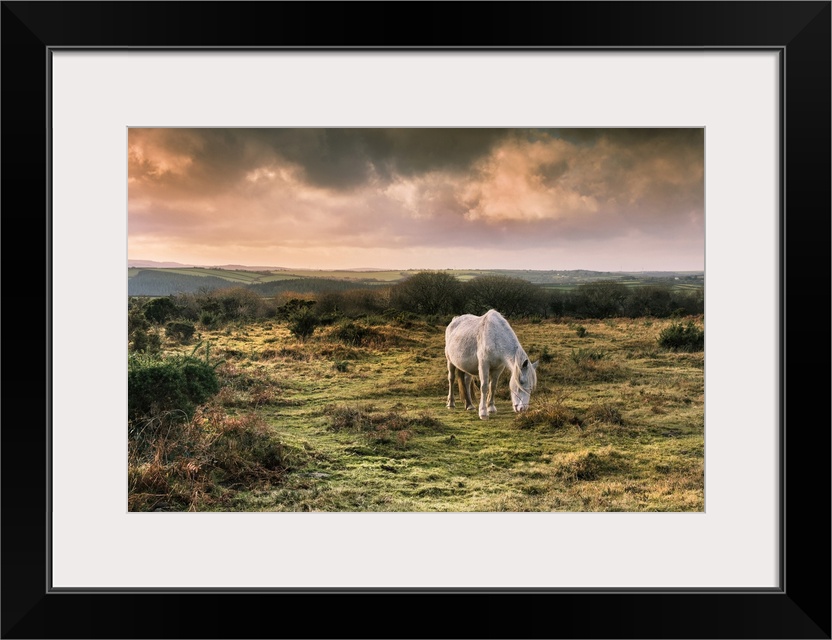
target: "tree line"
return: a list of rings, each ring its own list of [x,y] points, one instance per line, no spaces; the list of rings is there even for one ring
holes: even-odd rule
[[[704,314],[704,289],[678,291],[664,285],[648,285],[629,287],[619,282],[601,281],[582,284],[570,289],[552,289],[533,284],[520,278],[497,275],[484,275],[463,283],[447,272],[421,272],[391,287],[391,306],[399,310],[421,314],[448,314],[471,313],[479,315],[494,307],[507,317],[559,317],[566,316],[580,318],[641,317],[665,317]]]
[[[510,318],[539,317],[609,318],[614,317],[679,317],[704,313],[704,289],[675,290],[665,285],[648,285],[629,287],[619,282],[601,281],[581,284],[569,289],[547,288],[512,276],[482,275],[464,283],[448,272],[423,270],[392,286],[360,286],[342,281],[278,281],[281,286],[264,296],[257,286],[226,286],[222,288],[203,288],[196,292],[179,293],[144,301],[139,306],[140,297],[133,296],[133,312],[156,324],[174,320],[197,322],[207,326],[260,318],[290,318],[302,311],[325,321],[339,318],[394,313],[408,313],[423,316],[447,316],[468,313],[480,315],[493,308]],[[293,285],[313,285],[299,292]]]

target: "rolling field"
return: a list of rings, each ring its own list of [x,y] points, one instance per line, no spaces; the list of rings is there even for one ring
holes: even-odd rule
[[[273,319],[200,332],[223,384],[210,408],[197,415],[196,421],[215,410],[238,420],[260,420],[271,438],[278,440],[290,468],[277,482],[218,483],[183,509],[229,511],[453,511],[458,512],[539,511],[704,511],[704,353],[675,353],[658,348],[657,337],[673,320],[629,319],[566,321],[515,321],[511,323],[531,360],[540,359],[537,391],[532,395],[529,412],[512,413],[506,373],[499,383],[496,415],[484,422],[458,400],[455,410],[446,408],[447,376],[444,354],[445,319],[435,322],[401,317],[397,320],[367,319],[318,328],[305,343],[292,336],[286,324]],[[135,508],[152,510],[159,501],[133,494]],[[168,344],[167,353],[192,353],[194,346]]]
[[[675,272],[634,274],[576,271],[470,270],[451,270],[445,270],[463,283],[484,275],[498,275],[522,278],[545,287],[567,290],[581,284],[603,280],[619,282],[630,287],[658,284],[669,286],[674,289],[701,290],[705,277],[699,272]],[[418,272],[403,270],[377,271],[286,269],[267,271],[258,271],[197,267],[178,268],[128,269],[128,278],[132,278],[144,271],[160,274],[175,274],[180,276],[213,277],[226,280],[232,285],[246,285],[301,278],[313,278],[370,284],[389,285],[402,281]]]

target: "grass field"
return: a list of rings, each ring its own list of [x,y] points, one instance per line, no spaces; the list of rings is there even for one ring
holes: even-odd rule
[[[673,321],[641,318],[594,321],[519,321],[511,323],[532,360],[540,359],[537,389],[525,414],[512,413],[506,376],[499,383],[496,416],[484,421],[458,401],[456,409],[446,409],[447,375],[443,349],[445,321],[364,319],[345,332],[337,325],[319,328],[306,342],[297,341],[282,322],[266,321],[201,332],[201,339],[209,344],[223,385],[213,409],[243,419],[254,416],[263,420],[270,435],[283,443],[293,469],[278,481],[225,486],[220,483],[186,507],[195,510],[246,511],[702,511],[704,507],[704,354],[663,351],[657,344],[658,334]],[[193,346],[168,345],[169,352],[191,353]],[[147,509],[154,503],[138,500]]]

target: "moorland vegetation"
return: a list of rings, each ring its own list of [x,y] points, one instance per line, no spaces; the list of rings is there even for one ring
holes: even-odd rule
[[[338,288],[313,292],[284,291],[267,297],[248,287],[227,287],[153,298],[131,297],[128,301],[128,507],[135,511],[701,511],[704,507],[704,326],[702,293],[652,286],[631,288],[616,282],[587,283],[569,290],[553,290],[505,276],[484,276],[464,282],[445,272],[422,272],[389,286]],[[507,316],[531,359],[539,361],[538,386],[526,413],[511,413],[506,379],[499,384],[496,416],[481,422],[475,412],[445,408],[447,385],[443,330],[454,314],[483,312],[494,307]]]

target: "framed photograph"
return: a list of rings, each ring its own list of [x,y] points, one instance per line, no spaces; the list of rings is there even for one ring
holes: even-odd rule
[[[3,432],[3,637],[436,636],[436,625],[412,608],[427,602],[464,608],[466,623],[444,635],[540,636],[563,637],[830,637],[828,402],[829,379],[812,364],[828,347],[828,332],[812,328],[810,309],[828,308],[830,188],[830,3],[604,3],[572,3],[404,4],[415,31],[383,37],[368,26],[379,5],[356,3],[2,3],[6,238],[25,238],[25,278],[7,265],[6,422]],[[148,468],[128,468],[128,341],[142,340],[127,314],[128,258],[210,265],[262,266],[263,286],[283,280],[261,245],[270,232],[295,266],[312,269],[463,270],[490,268],[474,251],[492,250],[496,279],[539,264],[505,257],[525,250],[587,257],[598,234],[618,239],[596,267],[609,272],[662,271],[660,256],[674,254],[682,271],[704,272],[705,351],[697,383],[670,371],[688,422],[631,383],[628,398],[644,400],[650,429],[628,435],[630,444],[583,450],[587,438],[610,439],[616,416],[596,417],[566,451],[553,452],[519,372],[496,399],[498,412],[511,400],[530,424],[511,427],[547,458],[547,473],[573,474],[556,499],[534,477],[539,459],[528,457],[528,482],[513,500],[447,502],[448,477],[423,474],[421,500],[446,494],[446,502],[406,502],[387,485],[376,493],[341,490],[342,507],[326,509],[309,497],[325,468],[307,466],[305,508],[276,509],[273,494],[155,498]],[[306,336],[301,322],[305,303],[332,304],[332,315],[354,299],[330,292],[328,298],[283,297],[272,311],[297,347],[215,324],[221,309],[199,308],[186,324],[211,335],[215,356],[239,367],[221,374],[242,379],[242,364],[277,357],[287,368],[265,371],[298,393],[307,378],[342,386],[343,397],[370,400],[368,377],[389,375],[362,362],[357,333],[386,337],[387,327],[363,321],[324,326],[323,310]],[[348,443],[356,457],[385,446],[387,473],[409,478],[400,464],[447,410],[448,373],[423,371],[423,358],[408,353],[407,374],[379,423],[374,407],[341,402],[334,386],[317,428],[345,438],[359,418],[371,426]],[[698,477],[664,479],[677,503],[634,493],[643,463],[660,476],[699,445]],[[255,401],[288,421],[301,419],[303,404],[274,402],[275,379],[260,387],[250,371],[228,408]],[[406,635],[379,625],[339,623],[385,604],[410,605]],[[579,423],[620,403],[562,402],[550,386],[536,391],[551,410],[571,410]],[[313,625],[253,613],[296,606],[304,600],[337,613]],[[618,169],[615,195],[587,182],[569,162],[578,152],[586,163]],[[445,251],[439,239],[460,231],[438,213],[460,205],[472,242]],[[409,406],[402,398],[435,373],[441,407]],[[699,444],[662,450],[662,442],[679,437],[698,410],[705,434]],[[529,318],[518,323],[531,368],[546,352]],[[308,363],[303,349],[323,349],[313,331],[326,332],[332,362],[289,370],[288,362]],[[655,246],[626,232],[630,214],[664,240]],[[174,629],[158,623],[160,609],[187,611]],[[241,430],[235,411],[203,419]],[[602,486],[590,464],[623,472]],[[544,227],[528,216],[544,208],[561,216]],[[485,402],[468,415],[479,430],[490,414]],[[262,150],[279,137],[283,154],[265,161]],[[43,350],[17,338],[40,332],[46,337]],[[625,330],[600,321],[597,339]],[[685,224],[667,224],[670,210],[688,212]],[[641,352],[627,356],[634,370],[653,356]],[[321,454],[298,440],[285,450]],[[402,302],[396,339],[410,319]],[[210,216],[218,202],[236,215]],[[14,412],[16,398],[25,398],[29,412]],[[808,292],[819,301],[795,311]],[[501,244],[481,230],[501,228]],[[683,401],[697,384],[705,393]],[[556,181],[571,166],[571,182]]]

